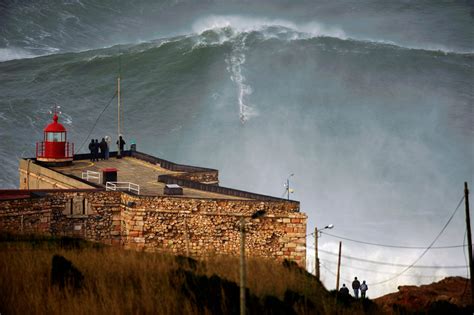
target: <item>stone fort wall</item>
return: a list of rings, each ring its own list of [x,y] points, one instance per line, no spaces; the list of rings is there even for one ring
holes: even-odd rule
[[[246,228],[246,248],[248,255],[280,259],[290,259],[305,267],[306,261],[306,215],[299,212],[299,202],[242,200],[202,199],[162,196],[137,196],[121,192],[114,192],[98,190],[50,190],[33,192],[31,196],[23,198],[0,199],[0,231],[31,233],[40,233],[59,236],[65,235],[79,237],[108,244],[149,251],[163,251],[203,258],[210,255],[221,254],[238,255],[240,243],[240,218],[244,216]],[[265,210],[265,215],[258,219],[252,219],[251,215],[258,210]]]

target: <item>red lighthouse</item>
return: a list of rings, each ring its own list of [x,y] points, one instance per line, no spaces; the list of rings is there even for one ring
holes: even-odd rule
[[[49,163],[67,163],[73,161],[74,149],[74,144],[67,142],[67,132],[63,125],[58,122],[58,117],[56,113],[54,113],[53,122],[46,126],[44,130],[44,141],[36,143],[36,160]]]

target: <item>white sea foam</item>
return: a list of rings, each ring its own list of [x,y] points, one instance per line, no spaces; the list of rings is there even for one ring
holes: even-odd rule
[[[245,52],[246,49],[245,42],[247,35],[243,35],[240,39],[234,41],[231,54],[226,58],[227,68],[231,75],[231,80],[236,83],[238,90],[239,117],[242,124],[249,120],[251,118],[258,115],[257,110],[251,106],[248,102],[248,97],[252,92],[252,87],[246,83],[246,79],[242,72],[242,66],[245,62],[246,59]]]
[[[439,44],[409,45],[384,39],[373,38],[354,36],[349,36],[342,28],[331,26],[315,21],[307,23],[297,23],[282,19],[272,19],[261,17],[248,17],[236,15],[210,15],[194,22],[192,28],[192,32],[199,34],[209,30],[213,30],[219,34],[219,40],[211,44],[220,44],[231,39],[238,33],[246,33],[254,31],[261,32],[266,39],[274,38],[292,40],[297,40],[314,38],[323,36],[337,38],[344,40],[348,39],[365,42],[369,42],[393,45],[403,49],[425,50],[427,51],[462,54],[473,54],[474,50],[458,50]],[[231,33],[221,31],[223,30],[232,30]]]
[[[300,39],[323,36],[328,36],[343,39],[348,39],[345,33],[342,29],[335,27],[329,27],[315,21],[308,23],[295,23],[287,20],[250,17],[246,17],[235,15],[213,15],[200,19],[195,22],[192,27],[192,32],[200,34],[208,30],[231,29],[239,33],[246,32],[259,31],[266,35],[269,37],[274,37],[276,33],[268,32],[269,27],[282,27],[287,29],[297,31],[291,35],[293,35],[293,39]]]
[[[99,60],[107,58],[111,56],[112,55],[102,54],[96,54],[98,55],[94,55],[86,58],[85,59],[86,62],[90,62]]]
[[[19,48],[0,48],[0,62],[2,62],[10,60],[23,59],[36,57],[35,55],[31,54],[31,53]]]
[[[79,5],[83,8],[85,7],[83,3],[79,0],[65,0],[63,3],[66,5],[75,5],[75,4]]]
[[[63,124],[68,125],[72,125],[73,120],[71,115],[67,114],[63,112],[61,114],[62,122]]]

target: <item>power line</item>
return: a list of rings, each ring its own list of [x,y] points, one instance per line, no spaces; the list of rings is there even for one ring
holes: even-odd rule
[[[415,278],[436,278],[441,276],[425,276],[407,275],[401,275],[404,276]],[[324,264],[321,263],[321,266],[328,272],[335,277],[337,277],[336,273],[335,273],[329,268]],[[345,278],[341,278],[343,281],[350,284],[352,281],[352,280]],[[374,286],[372,285],[376,285],[379,283],[371,284],[369,282],[369,285]]]
[[[314,235],[314,232],[307,234],[304,236],[295,238],[291,238],[292,241],[298,240],[300,239],[304,239],[302,238],[306,239],[309,235],[310,236]]]
[[[340,255],[343,257],[347,259],[359,261],[369,263],[383,265],[398,267],[410,267],[414,268],[435,269],[456,269],[465,268],[468,266],[466,265],[460,265],[442,266],[424,265],[412,266],[413,264],[408,265],[406,264],[401,264],[379,261],[372,260],[346,255]],[[338,256],[338,253],[336,253],[320,249],[319,250],[319,251],[330,255]],[[310,248],[312,247],[307,246]]]
[[[464,261],[465,261],[467,265],[468,261],[466,254],[466,250],[467,249],[463,248]],[[462,297],[466,294],[468,285],[468,281],[466,281],[463,292]],[[466,227],[464,236],[463,237],[463,244],[465,244],[467,236],[467,227]],[[466,279],[469,279],[469,270],[470,269],[466,268]]]
[[[324,264],[321,264],[321,265],[324,269],[334,276],[337,277],[337,274],[336,274],[331,270]],[[352,280],[347,279],[345,278],[341,278],[342,280],[346,282],[351,283]],[[338,289],[337,287],[336,289]]]
[[[117,94],[117,92],[116,91],[108,103],[104,108],[95,121],[87,136],[86,137],[79,148],[80,149],[77,149],[75,153],[79,152],[82,148],[86,142],[89,138],[98,122],[100,118],[105,111],[110,105]]]
[[[392,248],[407,249],[425,249],[428,247],[414,246],[392,245],[386,244],[376,243],[363,241],[352,239],[345,237],[339,236],[332,234],[326,232],[320,231],[320,233],[336,238],[358,243],[369,245],[384,247]],[[449,245],[445,246],[434,246],[429,249],[438,249],[459,248],[464,247],[467,245]]]
[[[357,267],[351,265],[341,264],[342,267],[346,267],[350,269],[352,269],[364,271],[372,273],[380,274],[395,275],[398,273],[384,271],[380,271],[372,269],[363,268]],[[424,275],[408,274],[404,274],[403,276],[415,277],[422,278],[430,278],[439,277],[442,275],[430,275],[422,274]],[[332,261],[325,259],[320,259],[320,260],[330,264],[333,265],[337,265],[337,262]]]
[[[371,284],[373,285],[377,285],[385,283],[393,280],[397,278],[410,269],[413,268],[416,263],[423,257],[439,238],[445,230],[450,223],[463,201],[465,197],[464,194],[463,196],[460,200],[457,206],[448,220],[441,230],[435,238],[428,247],[421,254],[415,261],[403,270],[398,274],[393,277],[387,279],[376,283]]]

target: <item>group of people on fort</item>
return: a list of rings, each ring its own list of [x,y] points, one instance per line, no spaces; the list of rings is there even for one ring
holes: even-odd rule
[[[352,283],[352,287],[354,294],[354,298],[359,298],[359,290],[360,292],[361,298],[366,298],[366,292],[368,289],[368,287],[365,280],[363,280],[362,285],[359,280],[355,277],[353,282]],[[347,296],[349,295],[349,289],[345,286],[347,285],[343,284],[339,291],[340,294]]]
[[[88,147],[90,152],[90,160],[93,161],[98,161],[99,159],[103,160],[107,160],[109,159],[110,149],[111,140],[109,136],[104,136],[106,137],[102,138],[100,142],[96,139],[91,139],[91,142],[90,142]],[[120,148],[120,152],[124,151],[125,142],[122,137],[123,136],[119,136],[119,140],[117,140],[117,144]]]

